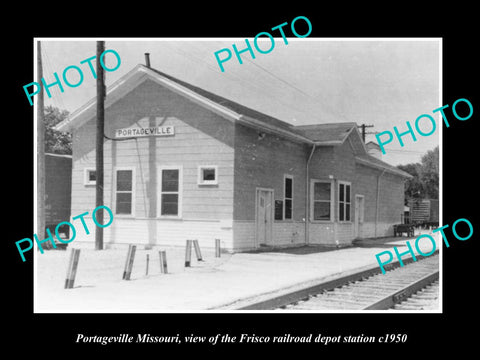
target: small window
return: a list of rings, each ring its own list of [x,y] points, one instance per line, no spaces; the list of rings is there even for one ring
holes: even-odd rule
[[[199,166],[198,171],[198,184],[201,185],[217,185],[218,183],[218,175],[217,166]]]
[[[116,214],[127,215],[133,215],[133,199],[134,201],[133,192],[133,170],[123,170],[116,170]]]
[[[343,182],[339,182],[339,221],[350,221],[351,203],[350,196],[351,198],[351,187],[350,183]]]
[[[293,177],[289,175],[285,175],[284,180],[284,219],[292,219],[293,199]]]
[[[95,185],[96,183],[96,170],[93,168],[87,168],[85,169],[84,178],[84,185]]]

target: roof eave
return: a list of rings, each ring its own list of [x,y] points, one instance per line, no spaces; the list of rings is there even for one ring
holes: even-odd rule
[[[396,169],[381,165],[381,164],[374,163],[362,158],[356,156],[355,159],[358,162],[367,166],[373,167],[378,169],[382,169],[393,174],[409,179],[413,178],[413,176],[399,169],[397,171]]]
[[[96,101],[96,97],[94,97],[78,108],[65,119],[54,127],[55,130],[65,132],[70,132],[71,130],[79,127],[94,116],[92,113],[95,107]],[[131,79],[137,80],[132,84],[132,88],[145,80],[143,74],[138,71],[141,65],[138,65],[131,70],[116,81],[106,88],[105,99],[105,108],[110,106],[124,95],[121,91],[121,86]]]
[[[247,126],[253,127],[259,130],[264,131],[270,132],[297,142],[310,144],[312,146],[315,142],[311,140],[306,137],[296,133],[280,127],[265,123],[261,121],[251,117],[245,115],[241,115],[237,120],[241,123]]]
[[[242,116],[240,114],[195,92],[179,84],[174,81],[167,78],[143,65],[139,64],[139,70],[144,72],[150,76],[152,80],[166,87],[172,91],[178,94],[182,95],[186,97],[195,103],[214,112],[219,115],[231,121],[237,120]]]
[[[315,145],[318,146],[338,146],[343,144],[345,142],[342,140],[331,140],[327,141],[314,141]]]
[[[196,103],[206,108],[231,121],[240,119],[240,114],[198,94],[171,80],[166,78],[154,71],[139,63],[135,68],[107,88],[105,108],[110,106],[117,101],[125,94],[121,91],[120,86],[131,80],[136,80],[127,90],[127,92],[147,79],[150,79],[164,86],[174,92],[184,96]],[[70,131],[80,126],[94,116],[92,112],[96,102],[96,98],[92,98],[63,121],[54,128],[59,131]],[[115,96],[116,92],[119,95]]]

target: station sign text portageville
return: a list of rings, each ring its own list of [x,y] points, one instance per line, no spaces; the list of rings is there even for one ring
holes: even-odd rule
[[[115,137],[118,138],[132,137],[153,136],[174,136],[174,126],[163,126],[161,127],[136,128],[132,128],[116,129],[115,132]]]

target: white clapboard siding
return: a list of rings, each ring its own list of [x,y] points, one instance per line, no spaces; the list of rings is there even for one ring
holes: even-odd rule
[[[143,137],[122,141],[106,140],[104,144],[104,203],[115,211],[115,168],[134,168],[135,178],[134,216],[115,216],[114,222],[105,233],[106,242],[111,244],[131,242],[141,244],[181,244],[189,236],[213,248],[215,238],[220,238],[226,247],[232,248],[232,230],[220,229],[220,219],[233,219],[233,177],[234,167],[233,134],[234,129],[231,123],[152,82],[145,82],[107,109],[105,131],[107,136],[114,137],[116,129],[133,127],[174,126],[174,136]],[[93,118],[79,129],[73,135],[72,216],[95,209],[95,186],[84,185],[84,169],[95,167],[95,123]],[[158,217],[161,185],[158,171],[163,166],[180,166],[182,170],[182,209],[180,219],[168,220],[164,218],[150,219],[153,211]],[[202,165],[215,165],[218,170],[218,185],[198,185],[198,168]],[[93,237],[83,240],[94,241]]]
[[[255,221],[251,221],[247,220],[244,221],[240,220],[233,220],[234,248],[235,251],[250,250],[255,248]]]
[[[281,246],[292,245],[305,244],[305,222],[292,222],[283,221],[279,222],[273,222],[273,232],[272,241],[274,246]]]
[[[318,244],[335,246],[335,231],[336,223],[310,223],[309,228],[309,244]]]
[[[351,222],[341,222],[337,224],[336,244],[339,245],[351,244],[353,239],[354,239],[354,224]]]
[[[227,251],[232,250],[232,241],[233,237],[231,228],[223,228],[221,222],[216,220],[169,220],[147,219],[132,219],[116,217],[112,225],[104,229],[104,243],[106,247],[110,247],[132,244],[143,245],[144,247],[153,246],[184,246],[187,239],[193,239],[198,240],[201,248],[213,249],[215,246],[215,239],[220,239],[222,248]],[[87,235],[82,228],[78,228],[77,235],[74,241],[76,244],[85,243],[93,244],[95,241],[95,231],[94,226],[90,226],[94,221],[89,217],[84,217],[91,234]]]

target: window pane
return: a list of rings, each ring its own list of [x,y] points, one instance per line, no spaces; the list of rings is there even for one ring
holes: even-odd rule
[[[203,169],[202,170],[202,177],[203,181],[214,181],[216,176],[214,168],[205,168]]]
[[[285,219],[292,219],[292,200],[285,199]]]
[[[116,204],[116,213],[119,214],[131,214],[132,204],[132,194],[130,193],[117,193]]]
[[[130,170],[118,170],[117,173],[117,191],[131,191],[132,189],[132,171]]]
[[[340,221],[344,221],[345,220],[344,215],[344,203],[342,202],[340,203],[339,204],[339,219]]]
[[[161,215],[178,215],[178,194],[162,194],[161,199],[161,206],[162,212],[161,210]]]
[[[344,201],[345,197],[344,196],[344,184],[340,184],[339,189],[339,201]]]
[[[92,182],[96,181],[96,171],[94,170],[88,170],[88,181]]]
[[[346,204],[345,207],[346,211],[345,215],[345,219],[346,221],[350,221],[350,204]]]
[[[316,220],[330,220],[330,202],[320,202],[316,201],[318,202],[314,202],[314,210],[313,219]]]
[[[162,191],[164,192],[168,191],[169,192],[174,192],[178,191],[178,187],[179,171],[178,169],[174,169],[172,170],[162,170]]]
[[[314,186],[314,200],[325,200],[330,201],[330,183],[315,183]]]
[[[290,200],[293,196],[292,195],[292,184],[293,180],[290,178],[285,178],[285,198],[290,198]]]
[[[283,218],[283,201],[281,200],[275,200],[275,220],[282,220]]]
[[[346,202],[350,203],[350,185],[346,185],[345,192],[346,190]]]

